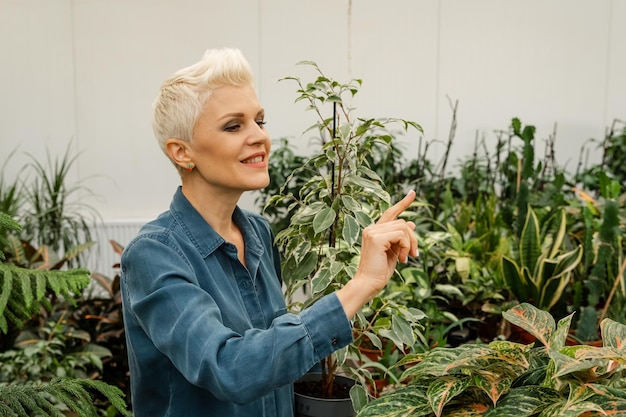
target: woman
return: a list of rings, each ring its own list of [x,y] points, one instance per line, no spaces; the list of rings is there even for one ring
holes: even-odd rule
[[[414,224],[395,219],[415,199],[413,191],[382,215],[381,221],[363,232],[362,262],[352,280],[344,287],[297,315],[287,313],[281,287],[280,261],[269,225],[263,217],[240,209],[237,204],[242,192],[263,188],[269,184],[268,167],[270,139],[265,127],[264,111],[257,99],[249,64],[237,49],[208,50],[200,62],[177,72],[163,84],[154,106],[153,127],[160,146],[179,172],[183,184],[175,192],[169,210],[144,226],[137,237],[127,245],[122,257],[122,293],[130,369],[133,411],[136,417],[258,416],[293,416],[293,383],[323,358],[352,341],[350,319],[385,286],[397,262],[417,253]]]

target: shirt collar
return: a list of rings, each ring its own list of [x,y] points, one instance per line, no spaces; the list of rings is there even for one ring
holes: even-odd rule
[[[197,248],[203,257],[209,255],[225,242],[224,238],[220,235],[209,225],[195,208],[191,204],[182,192],[182,187],[178,186],[170,205],[170,211],[173,217],[190,240]],[[238,206],[236,206],[233,215],[233,220],[241,229],[246,247],[247,252],[251,251],[259,256],[263,251],[263,247],[253,226],[243,210]]]

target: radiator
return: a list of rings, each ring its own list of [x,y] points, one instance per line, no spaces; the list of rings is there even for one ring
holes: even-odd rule
[[[92,231],[92,238],[96,244],[92,248],[87,258],[87,268],[93,272],[97,272],[108,277],[113,277],[118,273],[118,269],[116,265],[120,263],[120,256],[114,250],[110,242],[112,239],[124,247],[135,237],[141,227],[147,220],[128,219],[130,220],[108,220],[95,224]]]

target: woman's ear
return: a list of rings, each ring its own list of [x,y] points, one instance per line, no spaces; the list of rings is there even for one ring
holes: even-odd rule
[[[171,160],[181,168],[187,168],[189,164],[193,164],[190,156],[188,150],[188,143],[179,139],[170,138],[166,141],[165,148],[167,154]]]

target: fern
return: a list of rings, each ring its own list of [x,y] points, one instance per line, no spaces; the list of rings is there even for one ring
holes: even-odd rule
[[[114,408],[124,416],[133,415],[127,410],[122,391],[101,381],[86,379],[57,378],[49,382],[41,383],[29,382],[22,384],[11,384],[0,387],[0,417],[29,417],[35,415],[54,417],[65,417],[60,409],[55,406],[55,398],[65,404],[80,417],[98,417],[98,412],[93,403],[91,392],[95,391],[106,397]]]
[[[21,229],[21,226],[13,219],[5,213],[0,212],[0,260],[4,260],[5,256],[3,251],[5,247],[9,245],[9,241],[6,235],[6,232],[11,231],[17,231]]]
[[[8,333],[10,324],[19,328],[42,308],[52,309],[50,296],[61,297],[72,305],[76,305],[76,298],[90,282],[90,274],[88,270],[78,268],[69,270],[45,269],[45,262],[40,269],[29,269],[6,262],[6,257],[2,250],[12,245],[12,253],[24,256],[21,245],[16,245],[17,239],[7,235],[9,231],[20,230],[20,225],[5,213],[0,213],[0,281],[0,333]],[[63,404],[80,417],[98,417],[98,411],[94,404],[91,392],[96,392],[105,397],[116,410],[124,416],[132,415],[127,409],[121,390],[102,381],[86,379],[58,378],[48,382],[40,382],[12,383],[8,385],[0,385],[0,417],[29,417],[34,415],[44,417],[65,417],[58,405]]]
[[[19,327],[42,307],[49,309],[51,308],[47,295],[51,293],[57,296],[61,296],[71,303],[75,303],[74,298],[90,283],[90,275],[88,270],[84,269],[60,270],[40,270],[28,269],[0,262],[0,331],[7,334],[9,322]]]

